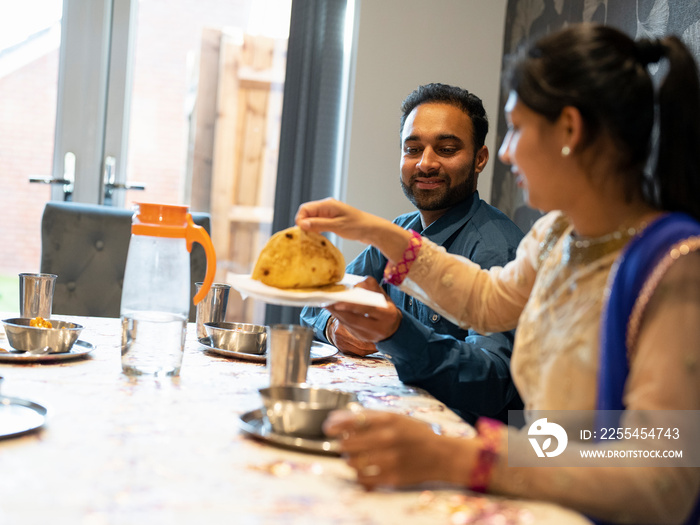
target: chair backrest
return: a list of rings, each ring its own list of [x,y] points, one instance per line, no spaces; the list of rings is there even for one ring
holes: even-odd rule
[[[108,206],[54,201],[46,203],[42,219],[42,247],[40,272],[57,274],[52,313],[68,315],[80,315],[102,317],[119,317],[121,297],[127,254],[131,233],[132,211]],[[194,282],[203,282],[206,271],[206,256],[203,248],[195,242],[190,255],[191,299],[196,292]],[[211,232],[211,216],[206,213],[192,213],[193,221]],[[192,323],[195,319],[196,309],[191,303],[189,319]]]

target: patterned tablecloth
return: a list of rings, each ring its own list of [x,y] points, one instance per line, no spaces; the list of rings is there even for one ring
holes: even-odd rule
[[[424,487],[419,490],[367,492],[354,483],[354,472],[339,458],[286,449],[252,438],[240,430],[240,416],[261,406],[257,389],[268,385],[265,364],[224,357],[209,353],[196,341],[194,324],[190,324],[180,378],[129,378],[121,372],[119,319],[58,317],[85,325],[80,339],[96,346],[86,357],[51,363],[0,363],[3,395],[32,400],[50,409],[47,422],[39,432],[0,441],[0,525],[65,524],[90,525],[113,524],[354,524],[588,523],[582,516],[549,504],[511,500],[436,487]],[[400,383],[392,365],[380,357],[354,358],[337,355],[311,365],[308,383],[358,392],[366,406],[399,411],[440,425],[445,434],[472,435],[473,429],[428,394]],[[7,346],[5,338],[0,336],[0,346]]]

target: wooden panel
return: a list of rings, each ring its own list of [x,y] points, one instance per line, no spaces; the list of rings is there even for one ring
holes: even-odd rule
[[[239,141],[240,132],[238,126],[239,100],[238,96],[239,84],[236,72],[240,62],[240,48],[236,39],[224,33],[221,40],[221,46],[217,101],[217,112],[214,148],[211,201],[212,227],[212,240],[222,263],[228,260],[230,237],[230,226],[227,219],[229,209],[234,198],[234,190],[238,173],[236,165],[240,148]],[[217,280],[222,280],[221,271],[226,264],[218,264]]]
[[[260,250],[270,235],[279,143],[284,73],[284,60],[278,55],[286,53],[286,41],[246,35],[236,31],[220,33],[218,49],[213,42],[216,38],[215,31],[204,31],[202,38],[202,56],[200,60],[200,75],[214,76],[216,81],[199,79],[198,105],[203,97],[216,100],[215,110],[199,120],[199,110],[191,125],[195,127],[192,154],[193,171],[200,173],[202,178],[206,178],[206,156],[197,152],[211,148],[211,166],[209,204],[212,217],[212,238],[217,254],[217,281],[225,282],[227,273],[249,273]],[[264,304],[249,299],[243,300],[238,293],[231,293],[227,316],[229,320],[249,322],[263,322]],[[206,190],[206,184],[193,177],[201,187],[192,190],[193,197]],[[213,56],[217,57],[215,73],[210,72]],[[207,145],[206,130],[211,128],[211,144]],[[207,86],[216,85],[215,94]]]
[[[188,177],[191,181],[190,205],[194,211],[210,211],[211,204],[210,199],[211,193],[215,124],[217,105],[218,77],[221,34],[221,29],[203,28],[202,37],[198,61],[196,85],[196,94],[193,112],[191,116],[188,149]]]
[[[245,122],[242,139],[243,145],[240,158],[240,175],[238,179],[237,195],[235,200],[236,204],[253,205],[258,204],[258,187],[262,182],[261,177],[266,145],[265,137],[268,102],[268,89],[250,89],[246,90],[244,114],[242,116]]]

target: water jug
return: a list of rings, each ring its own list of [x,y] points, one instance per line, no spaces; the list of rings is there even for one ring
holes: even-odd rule
[[[122,370],[128,375],[179,375],[183,355],[187,323],[190,306],[190,252],[194,241],[204,246],[207,261],[205,281],[193,299],[195,305],[206,296],[214,279],[216,259],[211,239],[203,227],[195,225],[187,206],[179,206],[145,203],[136,203],[125,271],[120,312],[122,328]]]

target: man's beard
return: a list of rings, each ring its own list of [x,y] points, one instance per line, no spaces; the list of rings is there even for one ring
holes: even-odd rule
[[[400,178],[401,188],[408,199],[418,210],[433,211],[451,208],[464,201],[471,196],[475,189],[475,171],[474,164],[472,164],[469,175],[464,181],[453,187],[445,185],[439,190],[414,190],[413,184],[418,175],[412,176],[407,186]]]

